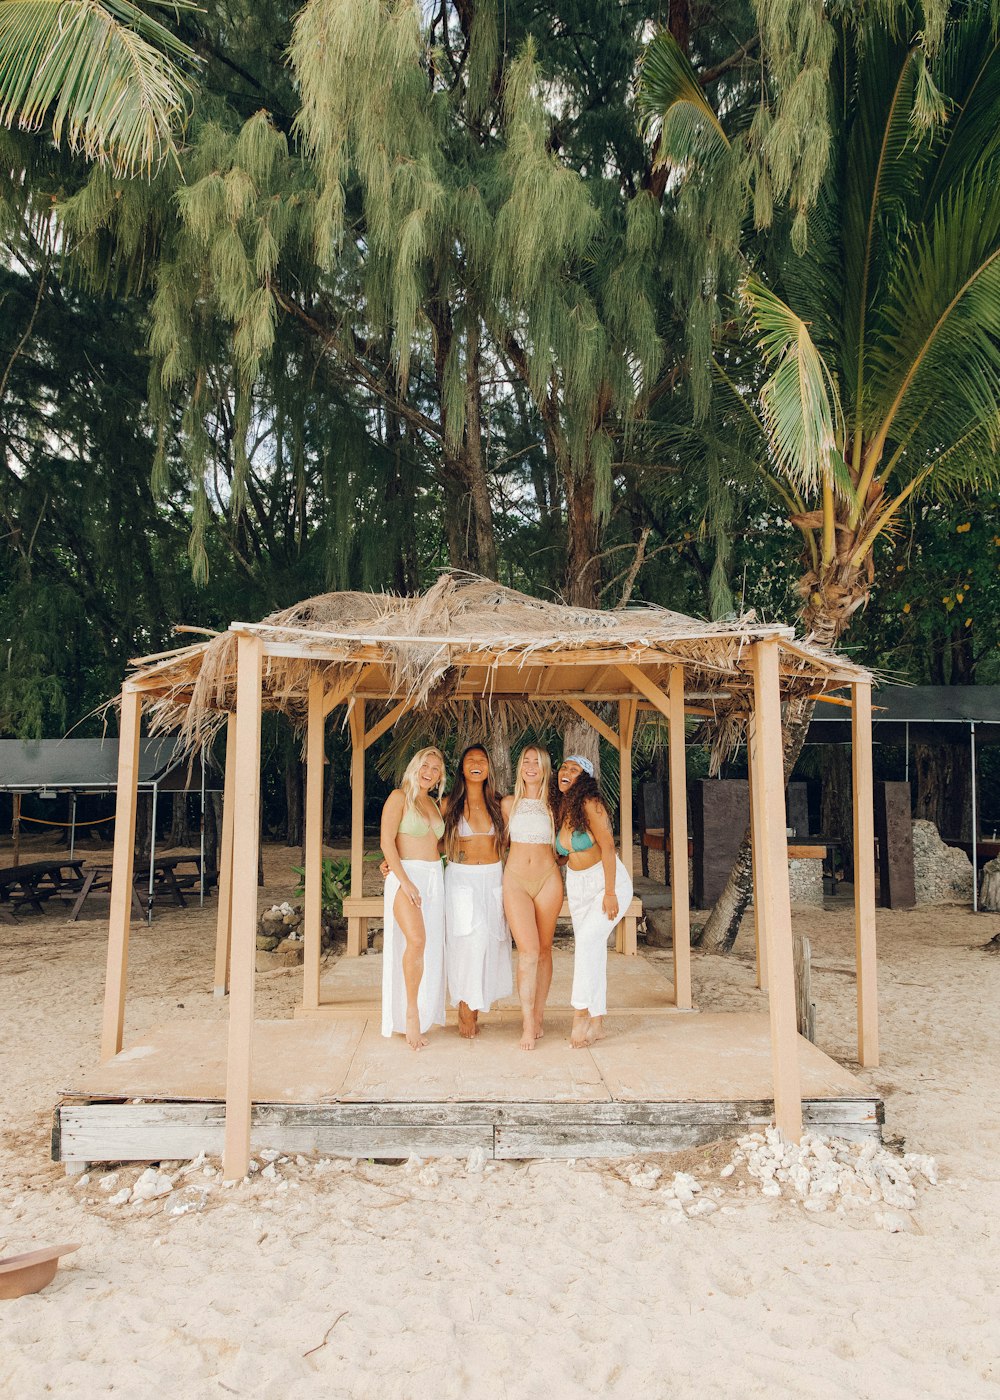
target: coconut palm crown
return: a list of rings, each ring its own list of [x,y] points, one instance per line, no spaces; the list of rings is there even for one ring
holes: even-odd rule
[[[777,208],[768,239],[757,238],[752,227],[769,222],[768,194],[760,188],[769,130],[758,114],[750,124],[712,109],[691,65],[668,33],[657,35],[646,52],[639,88],[639,112],[659,136],[658,160],[672,166],[679,184],[712,192],[715,204],[734,200],[732,262],[740,267],[740,340],[715,336],[714,369],[723,386],[760,430],[767,473],[804,539],[803,620],[813,639],[834,644],[867,596],[874,574],[873,549],[915,492],[931,490],[945,499],[997,478],[1000,429],[1000,39],[989,5],[952,5],[933,52],[914,12],[877,6],[854,27],[842,17],[831,22],[829,157],[811,209]],[[719,237],[719,219],[705,237]]]

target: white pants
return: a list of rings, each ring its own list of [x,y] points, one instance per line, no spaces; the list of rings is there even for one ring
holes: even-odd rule
[[[402,860],[402,868],[419,891],[421,899],[420,911],[425,931],[424,965],[417,1000],[421,1033],[435,1024],[445,1024],[444,885],[441,861]],[[405,1033],[407,1002],[402,963],[406,940],[403,931],[395,921],[394,905],[401,883],[391,872],[385,880],[382,985],[382,1036],[390,1037],[394,1032]]]
[[[452,1004],[463,1002],[472,1010],[488,1011],[494,1002],[510,995],[513,989],[511,939],[503,909],[502,864],[498,862],[485,865],[448,864],[445,875],[446,923],[446,959],[448,988]]]
[[[618,901],[619,917],[613,921],[608,919],[602,908],[605,891],[605,876],[602,862],[582,871],[566,870],[566,886],[574,936],[574,972],[570,1005],[576,1010],[587,1010],[591,1016],[603,1016],[607,1009],[607,956],[609,934],[627,910],[633,894],[632,880],[621,861],[616,858],[615,893]]]

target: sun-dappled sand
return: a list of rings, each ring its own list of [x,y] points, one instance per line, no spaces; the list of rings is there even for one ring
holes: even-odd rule
[[[825,1211],[808,1210],[790,1181],[768,1196],[732,1142],[620,1162],[500,1163],[448,1159],[394,1164],[258,1156],[251,1184],[223,1189],[216,1163],[164,1164],[136,1191],[143,1167],[100,1168],[74,1181],[48,1156],[52,1109],[62,1087],[97,1062],[107,906],[74,925],[56,912],[0,928],[0,1254],[71,1240],[83,1243],[42,1294],[0,1304],[0,1395],[297,1396],[447,1397],[769,1395],[881,1400],[997,1395],[1000,1324],[996,1302],[997,1221],[1000,1216],[1000,1113],[994,1085],[1000,1056],[1000,959],[980,951],[999,921],[958,909],[878,913],[882,1068],[860,1071],[854,1061],[853,919],[849,907],[796,913],[795,924],[811,938],[819,1044],[885,1100],[888,1147],[936,1159],[937,1185],[911,1164],[915,1205],[836,1198]],[[211,994],[215,905],[161,911],[152,928],[132,934],[126,1037],[171,1019],[226,1019],[226,1004]],[[705,1011],[762,1009],[753,981],[753,933],[748,922],[731,959],[694,955],[695,1001]],[[275,969],[257,977],[258,1015],[289,1017],[301,991],[299,969]],[[296,850],[268,845],[262,903],[291,895]],[[669,969],[669,954],[644,954]]]

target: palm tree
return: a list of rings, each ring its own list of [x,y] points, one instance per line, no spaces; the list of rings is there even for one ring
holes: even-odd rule
[[[918,491],[948,499],[997,478],[1000,414],[1000,38],[985,4],[953,6],[937,51],[930,57],[907,9],[890,25],[884,8],[855,27],[839,19],[831,71],[831,147],[827,169],[808,219],[808,245],[800,255],[792,246],[790,213],[779,211],[774,233],[761,240],[743,223],[739,249],[741,337],[736,347],[717,339],[713,368],[731,403],[759,434],[761,470],[782,499],[802,542],[802,621],[811,639],[833,647],[870,594],[880,543]],[[682,163],[680,179],[739,193],[741,216],[752,207],[756,171],[753,131],[731,131],[707,101],[693,70],[668,33],[660,34],[646,52],[640,106],[660,127],[660,160]],[[705,927],[711,946],[730,948],[750,895],[748,850]],[[800,752],[811,710],[786,716],[786,777]]]
[[[167,157],[176,157],[176,131],[185,114],[190,90],[179,65],[194,60],[195,55],[170,29],[126,0],[0,0],[0,125],[35,131],[47,128],[56,144],[107,166],[118,176],[152,173]],[[172,0],[169,10],[193,9],[192,0]]]

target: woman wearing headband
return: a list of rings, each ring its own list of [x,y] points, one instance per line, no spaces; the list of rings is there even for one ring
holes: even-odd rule
[[[617,856],[609,817],[589,759],[576,754],[566,757],[558,770],[555,850],[567,860],[566,889],[573,927],[575,949],[571,1004],[575,1011],[570,1041],[574,1048],[583,1048],[601,1037],[607,998],[607,955],[609,934],[626,911],[633,895],[631,878]]]
[[[504,916],[501,853],[504,842],[504,825],[499,798],[493,788],[488,755],[481,745],[472,745],[462,753],[454,786],[442,803],[445,815],[444,847],[448,862],[445,872],[447,982],[452,1003],[458,1006],[459,1032],[469,1039],[478,1034],[478,1014],[512,993],[511,936]]]
[[[556,923],[563,898],[563,888],[552,846],[554,831],[550,790],[552,763],[546,750],[533,745],[523,750],[518,761],[514,795],[503,800],[502,808],[510,843],[503,881],[505,911],[518,952],[517,986],[522,1018],[521,1049],[533,1051],[537,1039],[543,1034],[543,1016],[552,978],[552,947]]]
[[[417,1051],[427,1044],[425,1033],[432,1025],[445,1023],[444,881],[439,846],[446,826],[431,791],[440,792],[445,773],[444,757],[438,748],[423,748],[408,762],[400,787],[391,793],[382,810],[381,845],[389,870],[384,889],[384,932],[382,982],[382,1036],[404,1033],[409,1046]]]

